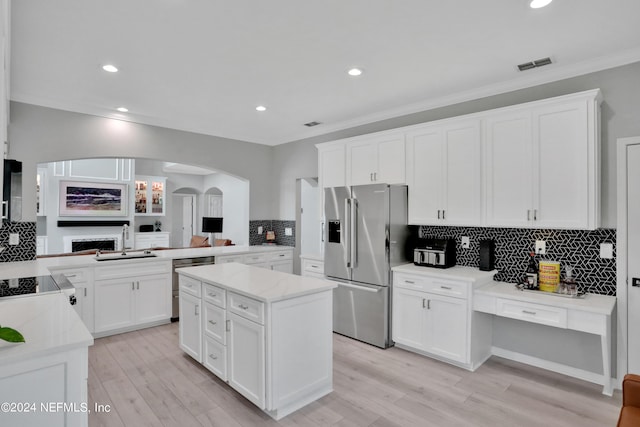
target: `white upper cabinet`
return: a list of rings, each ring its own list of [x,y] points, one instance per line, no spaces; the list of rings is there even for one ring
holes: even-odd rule
[[[514,110],[504,109],[486,118],[485,165],[486,193],[486,226],[546,228],[585,229],[597,229],[600,221],[599,210],[599,90],[536,103],[528,108]]]
[[[346,146],[347,174],[347,185],[363,185],[375,183],[402,184],[406,183],[405,172],[405,144],[404,133],[393,133],[359,138],[349,141]]]
[[[136,176],[135,181],[135,216],[165,216],[166,188],[166,177],[144,176]]]
[[[480,161],[481,145],[480,119],[474,120],[457,120],[442,122],[415,129],[407,133],[407,151],[406,160],[407,182],[409,186],[409,223],[424,225],[481,225],[482,221],[481,199],[482,194]]]
[[[328,188],[342,186],[346,186],[345,157],[345,147],[344,143],[330,143],[328,144],[322,144],[317,146],[318,152],[318,160],[319,182],[321,188]]]

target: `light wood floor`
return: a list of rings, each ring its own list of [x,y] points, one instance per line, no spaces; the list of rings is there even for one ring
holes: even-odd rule
[[[112,406],[109,413],[90,413],[89,426],[200,426],[370,426],[542,426],[547,427],[570,426],[615,426],[621,400],[619,391],[611,398],[603,396],[599,386],[494,357],[473,373],[395,348],[383,350],[334,334],[334,392],[277,422],[263,413],[204,368],[182,352],[178,346],[178,324],[173,324],[100,339],[89,350],[89,396],[91,409],[95,403]]]

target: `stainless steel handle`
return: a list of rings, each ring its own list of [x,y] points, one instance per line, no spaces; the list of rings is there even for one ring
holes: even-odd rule
[[[84,288],[84,297],[87,297],[87,288]]]
[[[243,310],[247,310],[249,307],[245,305],[241,304],[240,304],[237,306]]]
[[[444,221],[445,217],[445,210],[442,210],[442,218]]]
[[[430,300],[427,300],[427,309],[430,309]]]
[[[140,288],[139,281],[136,282],[137,288],[138,291]]]
[[[281,257],[285,257],[287,255],[285,254],[281,254],[277,256]]]
[[[532,315],[536,315],[536,312],[526,310],[522,310],[522,313]]]
[[[404,282],[408,284],[415,284],[415,282],[413,281],[405,280]]]
[[[426,299],[423,298],[422,301],[422,307],[425,308],[426,308]]]
[[[357,241],[358,237],[357,216],[358,203],[357,199],[352,199],[351,204],[351,223],[350,227],[351,231],[351,237],[350,248],[351,252],[350,257],[352,266],[355,268],[358,264]]]
[[[370,181],[373,182],[374,181],[373,174],[374,173],[370,173]]]
[[[325,222],[322,222],[321,225],[321,240],[324,244],[325,240]]]
[[[213,354],[209,354],[209,357],[214,360],[216,360],[219,358]]]
[[[194,313],[195,315],[199,315],[199,305],[197,305],[199,304],[195,305],[195,309]]]
[[[440,286],[441,289],[450,290],[453,288],[445,286]]]
[[[209,323],[213,325],[216,325],[218,323],[211,320],[209,320]]]
[[[225,328],[227,332],[230,331],[230,320],[226,320],[226,328]]]
[[[534,212],[533,220],[536,221],[537,221],[537,209],[534,209],[533,213]]]
[[[179,295],[174,295],[173,298],[175,299],[179,299]]]
[[[374,172],[374,181],[378,182],[377,181],[377,172]]]
[[[318,266],[316,265],[309,265],[313,268],[318,268]]]
[[[350,239],[346,238],[349,234],[350,228],[350,207],[351,199],[344,199],[344,224],[342,232],[345,235],[345,239],[343,240],[341,235],[341,242],[346,240],[346,246],[344,249],[344,261],[347,268],[351,268],[351,261],[350,254],[351,256],[350,245],[351,244]]]
[[[527,210],[527,221],[530,221],[530,215],[531,211],[529,210]]]
[[[209,293],[207,294],[211,297],[214,297],[218,294],[213,293]]]
[[[132,290],[135,290],[135,282],[132,282]]]
[[[2,211],[1,218],[4,219],[8,219],[8,201],[2,201]]]
[[[357,285],[355,284],[351,284],[339,282],[338,283],[339,286],[367,292],[376,293],[383,289],[383,287],[376,287],[376,288]]]
[[[69,274],[65,274],[66,277],[69,278],[76,277],[77,275],[75,274],[71,274],[73,275]]]
[[[440,212],[442,211],[438,210],[437,212],[438,212],[437,216],[438,214],[438,219],[440,219],[440,214],[441,216]]]

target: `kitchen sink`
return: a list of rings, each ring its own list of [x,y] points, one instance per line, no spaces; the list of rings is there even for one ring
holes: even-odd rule
[[[151,253],[134,253],[130,254],[117,254],[101,255],[93,258],[97,261],[104,261],[121,260],[156,257],[158,255]]]

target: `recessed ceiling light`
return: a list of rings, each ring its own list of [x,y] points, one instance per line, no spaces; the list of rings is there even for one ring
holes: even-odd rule
[[[531,0],[529,6],[534,9],[540,8],[544,7],[548,5],[553,1],[551,0]]]
[[[125,113],[129,111],[126,107],[119,107],[118,106],[117,111]]]
[[[349,70],[348,73],[351,76],[359,76],[362,74],[362,70],[357,68],[353,68]]]
[[[106,71],[112,73],[118,72],[118,68],[113,65],[109,64],[107,64],[102,67],[104,71]]]
[[[260,105],[256,107],[256,110],[261,112],[266,111],[266,107],[261,105]]]

